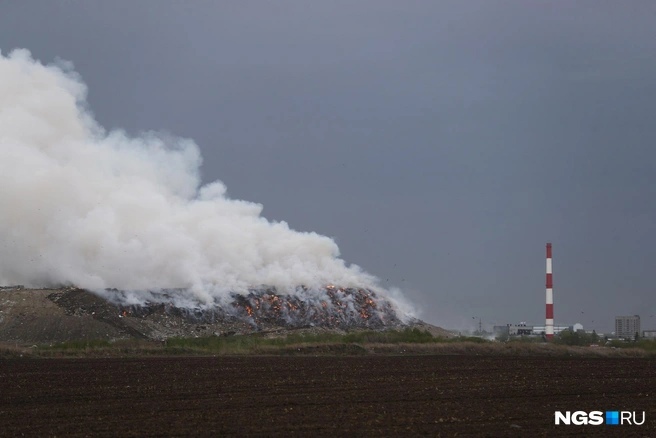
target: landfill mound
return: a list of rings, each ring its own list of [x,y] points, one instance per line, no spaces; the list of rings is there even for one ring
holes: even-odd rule
[[[144,317],[156,314],[177,316],[191,323],[214,323],[234,320],[238,320],[248,324],[255,330],[273,326],[292,328],[317,327],[346,330],[351,329],[380,329],[402,325],[390,302],[378,296],[374,291],[358,288],[341,288],[334,286],[326,286],[322,299],[310,298],[302,293],[308,290],[301,287],[298,294],[281,294],[274,288],[250,290],[248,294],[232,294],[230,302],[226,305],[187,307],[176,307],[170,296],[172,291],[150,292],[158,300],[141,304],[128,306],[120,304],[121,299],[117,298],[119,310],[124,317]],[[116,297],[120,297],[121,291],[115,291]]]
[[[0,287],[0,342],[33,343],[46,343],[96,339],[139,339],[162,340],[172,337],[225,336],[256,333],[278,335],[292,332],[344,332],[352,330],[379,330],[414,327],[429,331],[435,336],[451,336],[450,332],[417,320],[402,322],[388,301],[371,290],[328,286],[322,299],[311,299],[300,290],[298,294],[282,294],[271,288],[252,290],[245,295],[233,294],[225,304],[209,307],[177,307],[166,297],[173,291],[161,291],[158,299],[138,305],[121,304],[121,291],[116,291],[116,299],[107,299],[83,289],[72,287],[52,289],[31,289],[20,287]]]

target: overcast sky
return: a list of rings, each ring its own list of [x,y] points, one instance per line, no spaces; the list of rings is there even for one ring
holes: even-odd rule
[[[640,314],[644,329],[656,327],[656,179],[656,3],[649,1],[360,1],[113,1],[0,1],[0,51],[24,47],[45,64],[59,58],[71,61],[89,87],[89,104],[98,121],[107,128],[123,128],[131,134],[152,129],[194,139],[204,155],[203,182],[224,181],[230,197],[263,203],[265,218],[286,221],[295,230],[314,231],[335,238],[344,259],[404,290],[426,321],[448,328],[464,328],[479,316],[488,325],[523,321],[543,325],[545,313],[545,242],[553,242],[555,325],[581,323],[588,329],[612,330],[615,315]]]

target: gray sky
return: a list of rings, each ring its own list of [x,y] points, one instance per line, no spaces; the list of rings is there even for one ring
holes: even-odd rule
[[[390,1],[139,1],[0,1],[0,50],[24,47],[44,63],[60,58],[72,61],[89,87],[89,104],[102,126],[130,131],[161,130],[196,140],[204,155],[203,181],[223,180],[231,197],[262,203],[266,218],[286,221],[295,229],[329,235],[339,243],[343,258],[403,290],[428,322],[451,328],[466,328],[478,316],[487,324],[525,321],[544,325],[545,242],[553,241],[555,325],[581,322],[587,329],[612,330],[615,314],[641,314],[643,328],[656,328],[654,277],[656,273],[656,4],[650,1]]]

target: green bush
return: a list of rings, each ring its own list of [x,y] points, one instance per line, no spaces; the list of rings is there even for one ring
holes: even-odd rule
[[[539,343],[544,343],[545,339],[543,337],[531,336],[518,336],[514,337],[510,337],[507,342],[514,343],[528,343],[532,344]]]
[[[606,346],[617,348],[636,348],[652,352],[656,352],[656,340],[646,339],[643,338],[637,341],[630,341],[614,340],[607,342]]]
[[[563,345],[578,346],[589,346],[593,344],[598,342],[599,339],[596,333],[589,334],[582,331],[578,331],[574,332],[570,330],[563,330],[555,336],[554,343]]]
[[[90,339],[88,340],[77,340],[58,343],[52,345],[47,347],[48,349],[63,350],[83,350],[105,348],[110,347],[112,344],[108,340],[98,339]]]
[[[427,331],[423,331],[416,328],[407,328],[403,330],[375,331],[361,331],[342,334],[330,333],[308,334],[291,334],[285,337],[269,338],[259,335],[214,336],[194,338],[169,338],[165,344],[167,349],[177,349],[197,350],[221,353],[237,353],[248,352],[261,347],[279,347],[311,345],[342,344],[395,344],[406,343],[411,344],[416,343],[459,342],[466,341],[479,343],[488,341],[474,337],[464,337],[448,339],[434,337]]]
[[[109,341],[105,340],[87,340],[66,342],[38,348],[44,355],[49,356],[62,354],[76,356],[80,354],[105,355],[115,353],[130,355],[151,354],[234,354],[271,353],[319,347],[324,351],[355,351],[353,348],[369,344],[385,344],[389,345],[408,344],[465,343],[489,343],[485,339],[477,337],[459,337],[447,338],[435,337],[427,331],[416,328],[406,328],[402,330],[374,331],[357,331],[343,334],[335,333],[293,333],[283,337],[268,337],[264,334],[220,336],[211,336],[192,338],[170,338],[164,341],[128,340]]]

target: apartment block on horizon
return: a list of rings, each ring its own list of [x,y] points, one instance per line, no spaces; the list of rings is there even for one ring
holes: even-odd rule
[[[617,337],[626,338],[632,338],[641,333],[640,328],[640,319],[639,315],[633,315],[631,316],[616,316],[615,321],[615,333]]]

